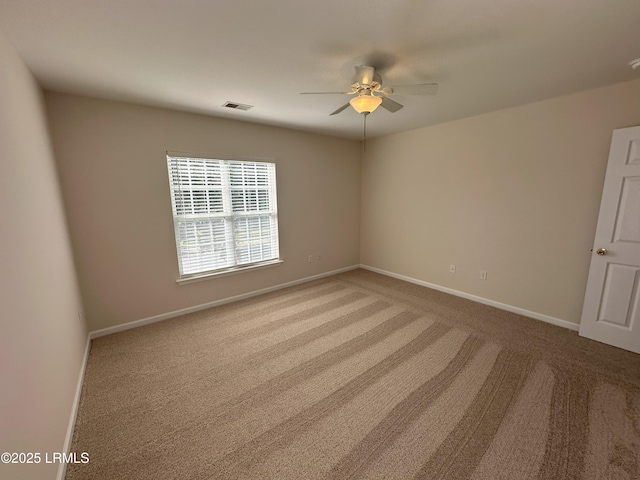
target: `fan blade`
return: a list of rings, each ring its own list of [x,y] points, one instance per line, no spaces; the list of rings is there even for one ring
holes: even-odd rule
[[[301,92],[300,94],[306,95],[310,95],[329,94],[344,94],[348,95],[356,93],[356,91],[351,91],[347,92]]]
[[[438,83],[426,83],[424,84],[398,85],[388,87],[384,87],[381,91],[385,94],[412,95],[435,95],[438,89]]]
[[[330,116],[333,115],[337,114],[348,108],[350,105],[351,104],[347,103],[346,104],[342,106],[330,114]]]
[[[382,103],[379,105],[381,106],[392,113],[397,111],[403,108],[403,105],[400,104],[394,101],[387,97],[382,97]]]
[[[374,80],[375,68],[370,66],[355,66],[356,71],[355,82],[361,85],[370,85]]]

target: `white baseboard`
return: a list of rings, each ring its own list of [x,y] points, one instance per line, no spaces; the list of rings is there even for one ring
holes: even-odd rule
[[[226,298],[191,307],[154,316],[90,332],[88,337],[91,339],[131,329],[183,315],[229,303],[249,298],[304,283],[356,269],[361,265],[354,265],[348,267],[312,276],[266,288],[231,297]]]
[[[90,348],[91,339],[88,334],[87,337],[83,359],[79,374],[75,393],[72,405],[71,413],[63,447],[62,452],[66,453],[70,453],[71,444],[76,423],[83,384]],[[56,476],[56,480],[64,480],[66,473],[67,463],[61,462]]]
[[[368,270],[415,284],[467,299],[483,304],[495,307],[499,309],[507,311],[538,320],[575,331],[579,331],[579,325],[568,321],[546,315],[481,297],[416,279],[387,271],[366,265],[361,264],[360,268]]]

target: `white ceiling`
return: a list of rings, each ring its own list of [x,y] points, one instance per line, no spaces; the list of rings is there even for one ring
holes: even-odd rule
[[[45,89],[135,102],[358,139],[362,134],[362,117],[350,108],[335,116],[328,115],[351,97],[298,95],[304,91],[343,91],[349,88],[356,64],[374,65],[381,71],[385,85],[436,82],[441,86],[436,97],[392,96],[406,107],[393,114],[380,108],[368,117],[368,137],[384,135],[640,77],[640,69],[632,70],[627,64],[640,56],[640,0],[320,0],[0,0],[0,28]],[[225,100],[255,105],[247,112],[222,108]]]

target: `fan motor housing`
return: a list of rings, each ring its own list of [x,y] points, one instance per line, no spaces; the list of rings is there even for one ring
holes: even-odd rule
[[[354,77],[353,82],[351,86],[353,91],[359,91],[363,89],[369,89],[373,91],[378,91],[382,86],[382,79],[380,75],[376,71],[373,76],[373,80],[369,84],[361,83],[362,79],[357,77],[358,76]]]

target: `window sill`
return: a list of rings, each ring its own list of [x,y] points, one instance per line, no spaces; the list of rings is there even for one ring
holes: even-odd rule
[[[284,261],[280,259],[276,259],[256,264],[244,265],[206,273],[189,275],[177,279],[176,282],[180,285],[203,281],[218,277],[231,275],[279,265]]]

